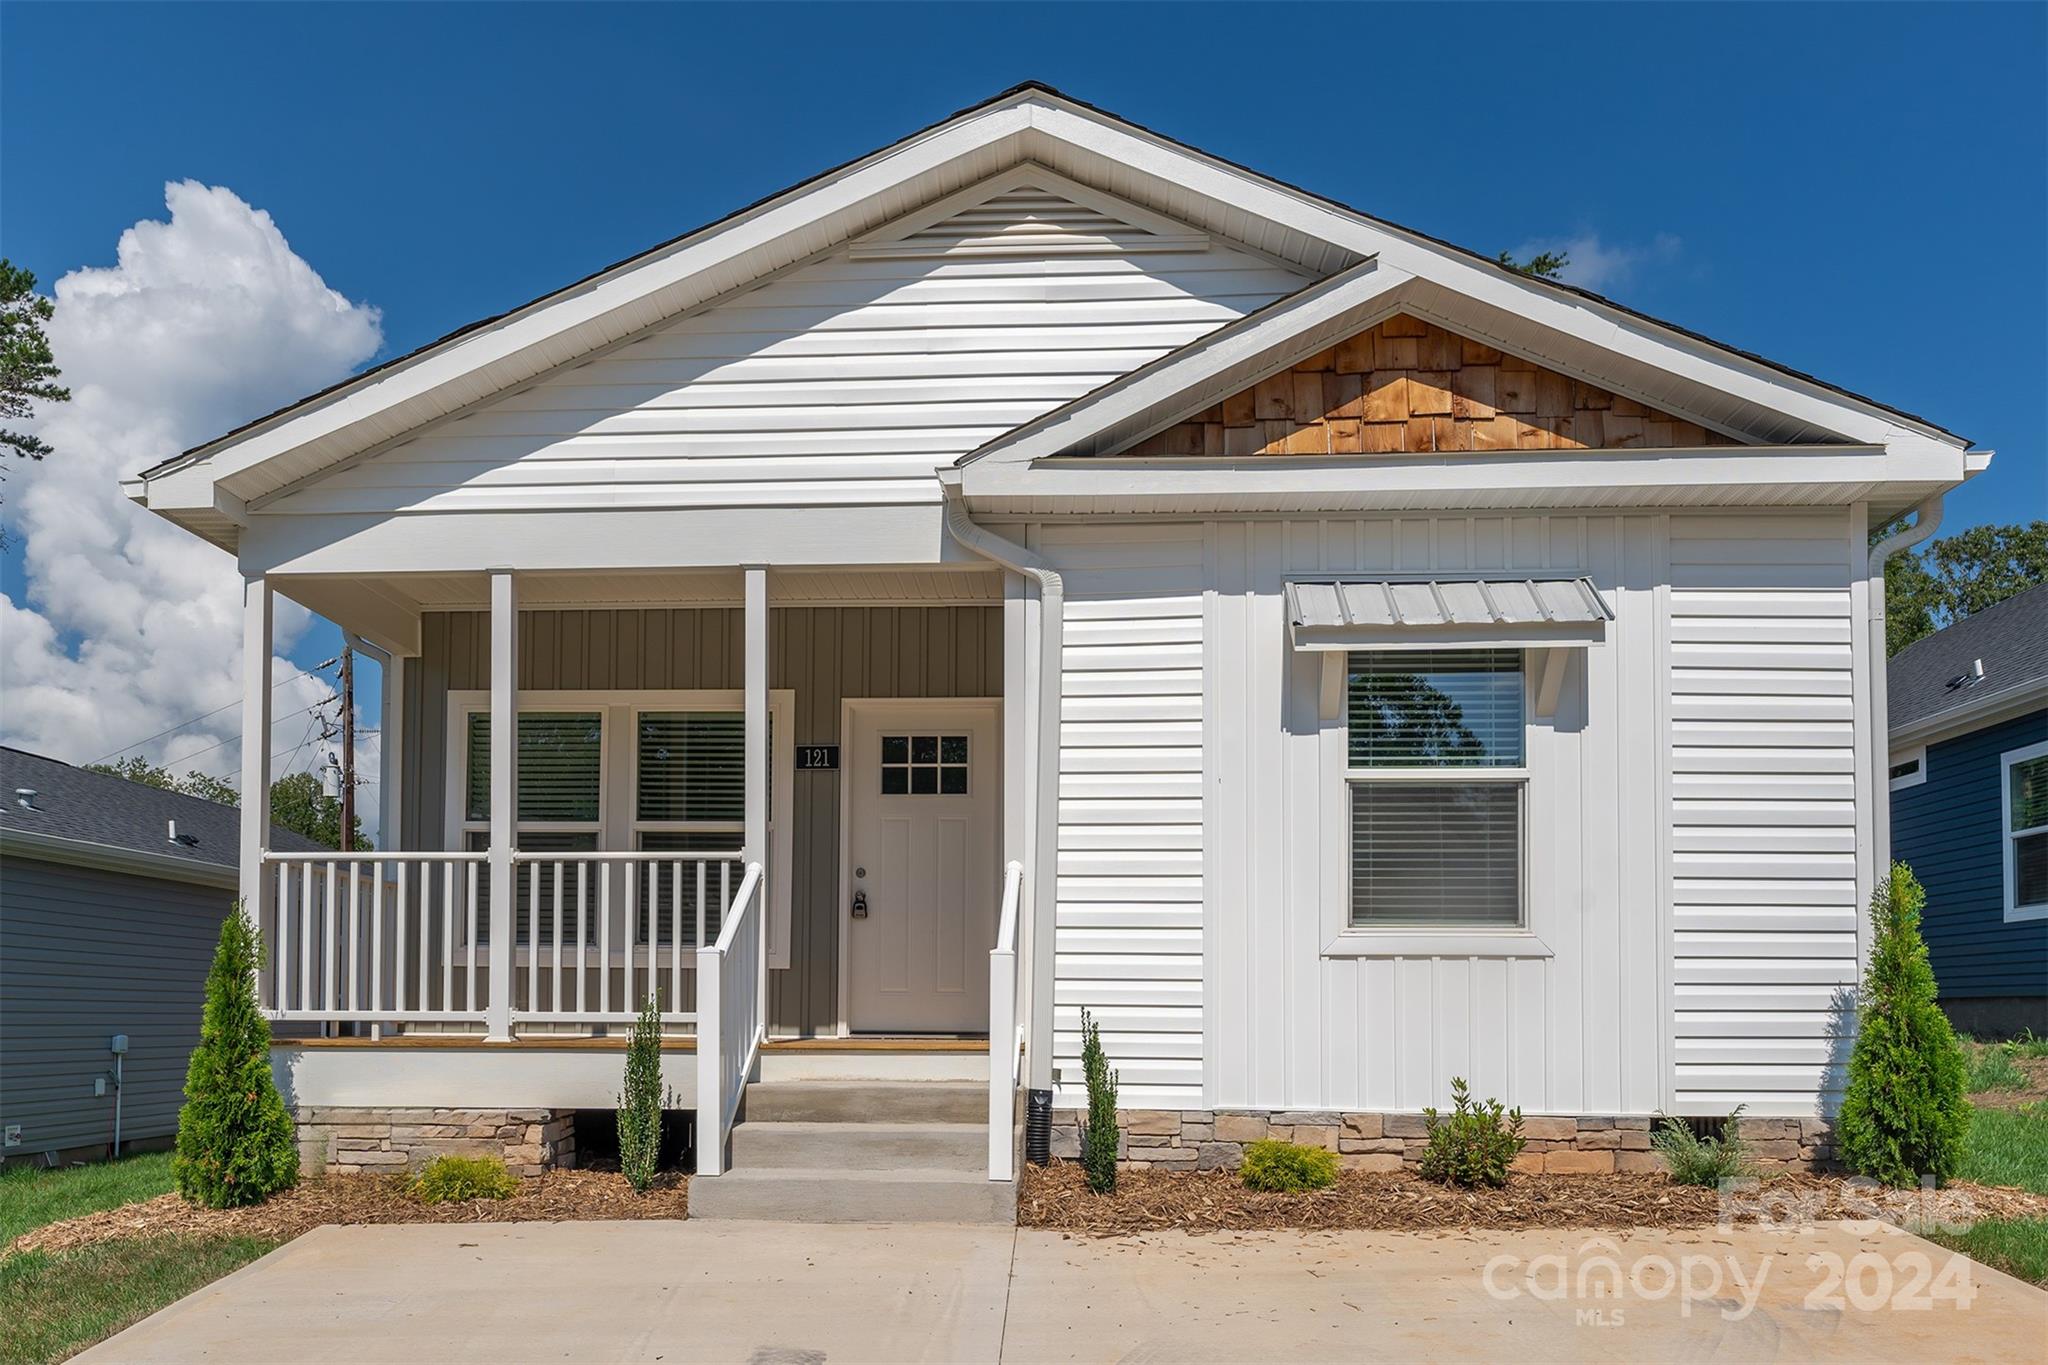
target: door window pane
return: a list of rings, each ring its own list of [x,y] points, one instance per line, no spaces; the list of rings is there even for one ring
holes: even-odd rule
[[[964,795],[969,793],[969,737],[964,735],[931,735],[883,736],[880,793],[884,795]]]

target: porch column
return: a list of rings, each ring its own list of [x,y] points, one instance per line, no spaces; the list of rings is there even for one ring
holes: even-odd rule
[[[769,694],[769,612],[766,567],[748,565],[744,571],[745,634],[744,717],[745,772],[744,797],[744,833],[746,861],[759,863],[763,869],[757,921],[759,970],[756,985],[765,1032],[767,1017],[767,988],[770,904],[767,879],[772,862],[768,852]]]
[[[505,1042],[511,1038],[511,1000],[515,955],[515,851],[518,780],[517,765],[517,599],[515,577],[509,569],[491,570],[491,679],[489,884],[490,888],[487,1039]]]
[[[273,669],[273,597],[266,576],[245,576],[243,612],[243,684],[240,793],[239,890],[245,916],[262,932],[266,924],[265,907],[269,885],[262,860],[270,833],[271,742]]]

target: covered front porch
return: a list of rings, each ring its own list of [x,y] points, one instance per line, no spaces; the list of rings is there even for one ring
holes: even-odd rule
[[[895,1055],[955,1082],[964,1063],[990,1084],[991,1174],[1011,1171],[1010,1132],[1027,1016],[1026,953],[1020,953],[1028,799],[1024,584],[1000,571],[950,568],[779,571],[765,567],[720,570],[248,579],[247,608],[248,734],[269,736],[272,594],[283,593],[335,620],[384,664],[378,851],[283,855],[246,836],[242,887],[270,951],[260,984],[296,1089],[328,1105],[496,1108],[609,1106],[622,1040],[651,1001],[659,1013],[678,1105],[697,1110],[700,1174],[716,1174],[722,1144],[750,1079],[827,1074],[841,1057]],[[245,743],[244,791],[268,792],[267,743]],[[405,1071],[416,1094],[368,1077]],[[254,801],[243,817],[267,829],[267,813]]]

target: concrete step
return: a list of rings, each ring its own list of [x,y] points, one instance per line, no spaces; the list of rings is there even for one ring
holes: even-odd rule
[[[943,1081],[891,1082],[869,1081],[760,1081],[746,1087],[744,1115],[747,1121],[865,1123],[986,1123],[989,1090],[985,1083]]]
[[[749,1169],[741,1167],[714,1178],[700,1177],[691,1181],[689,1215],[693,1219],[744,1219],[828,1223],[886,1222],[1011,1223],[1015,1221],[1016,1195],[1014,1183],[990,1181],[985,1175],[933,1169],[851,1170],[840,1168]]]
[[[988,1135],[986,1124],[766,1121],[751,1116],[733,1129],[731,1139],[732,1165],[741,1168],[805,1168],[867,1170],[915,1168],[986,1173]]]

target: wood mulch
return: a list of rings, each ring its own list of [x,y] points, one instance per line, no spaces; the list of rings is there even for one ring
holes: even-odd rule
[[[4,1251],[62,1251],[119,1238],[159,1238],[201,1236],[251,1236],[288,1240],[326,1224],[549,1222],[604,1220],[681,1219],[687,1216],[688,1177],[677,1174],[663,1175],[645,1195],[636,1195],[621,1174],[594,1170],[560,1170],[521,1180],[519,1191],[510,1197],[428,1205],[413,1198],[403,1177],[360,1175],[314,1177],[258,1206],[216,1211],[190,1204],[174,1193],[37,1228],[16,1238]]]
[[[1615,1229],[1711,1226],[1721,1219],[1722,1205],[1718,1191],[1674,1184],[1664,1175],[1514,1175],[1503,1189],[1464,1190],[1423,1180],[1412,1173],[1341,1173],[1334,1188],[1293,1195],[1250,1192],[1233,1172],[1119,1172],[1117,1191],[1107,1198],[1089,1193],[1079,1164],[1057,1161],[1046,1168],[1026,1167],[1018,1204],[1019,1224],[1102,1237],[1168,1230],[1195,1232],[1262,1230],[1385,1230],[1581,1228]],[[2048,1196],[1958,1183],[1934,1194],[1932,1203],[1913,1193],[1881,1194],[1855,1189],[1840,1179],[1785,1173],[1763,1183],[1762,1217],[1832,1219],[1885,1217],[1898,1223],[1928,1218],[1952,1219],[1966,1208],[1973,1217],[2048,1216]],[[1737,1214],[1737,1222],[1757,1222],[1757,1213]]]

